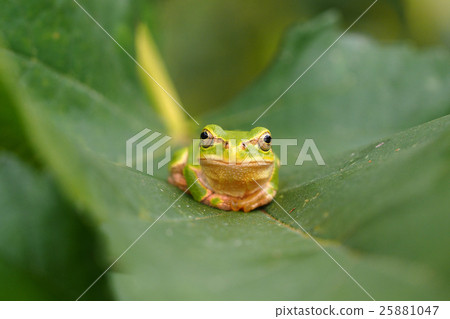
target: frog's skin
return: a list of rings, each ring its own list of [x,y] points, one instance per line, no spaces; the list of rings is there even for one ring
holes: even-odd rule
[[[192,185],[189,191],[195,200],[219,209],[248,212],[271,201],[275,195],[278,188],[278,178],[279,160],[272,150],[270,143],[271,137],[268,129],[259,126],[249,131],[231,131],[223,130],[219,125],[207,125],[203,130],[199,141],[193,143],[192,147],[183,148],[175,153],[169,167],[170,171],[169,182],[183,190]]]

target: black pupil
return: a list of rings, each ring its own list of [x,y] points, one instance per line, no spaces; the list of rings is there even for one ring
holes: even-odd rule
[[[200,138],[203,139],[207,139],[208,137],[208,136],[207,132],[203,131],[200,135]]]
[[[271,136],[270,135],[266,135],[264,138],[264,142],[268,144],[271,142]]]

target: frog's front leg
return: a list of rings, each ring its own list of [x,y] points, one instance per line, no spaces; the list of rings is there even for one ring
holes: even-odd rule
[[[258,207],[265,205],[271,202],[276,195],[277,187],[271,182],[269,182],[264,185],[260,185],[260,188],[251,195],[244,198],[231,207],[234,211],[241,210],[245,212],[249,212],[253,210]]]
[[[245,212],[249,212],[253,210],[258,207],[265,205],[271,202],[276,193],[276,188],[273,182],[268,182],[267,184],[263,185],[254,192],[242,198],[234,197],[228,195],[224,195],[211,192],[202,199],[202,203],[224,210],[230,210],[237,211],[241,210]]]
[[[237,210],[241,209],[245,212],[251,211],[258,207],[265,205],[271,202],[275,196],[278,189],[278,173],[280,164],[279,159],[275,156],[275,164],[273,172],[271,177],[269,181],[262,185],[258,184],[258,190],[248,196],[244,198],[232,207],[233,210]],[[255,184],[257,182],[254,180]]]
[[[201,170],[200,166],[194,165],[188,163],[184,166],[183,173],[187,185],[190,186],[189,191],[192,196],[196,201],[201,202],[208,198],[212,193],[212,191],[208,189],[201,179]]]
[[[279,161],[277,157],[275,160],[275,165],[270,180],[261,185],[257,183],[256,191],[241,198],[232,196],[219,194],[212,192],[205,196],[201,201],[206,204],[224,210],[230,210],[237,211],[242,210],[245,212],[249,212],[259,207],[267,204],[271,202],[275,196],[278,189],[278,179]]]

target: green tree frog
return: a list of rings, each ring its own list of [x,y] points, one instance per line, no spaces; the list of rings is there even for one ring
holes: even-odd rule
[[[188,190],[195,200],[219,209],[248,212],[271,202],[278,188],[278,180],[279,160],[272,150],[271,144],[272,138],[269,130],[262,127],[256,127],[249,131],[233,131],[223,130],[219,125],[207,125],[202,131],[199,139],[194,141],[192,146],[178,150],[174,155],[169,167],[170,173],[169,182],[183,190],[191,186]]]

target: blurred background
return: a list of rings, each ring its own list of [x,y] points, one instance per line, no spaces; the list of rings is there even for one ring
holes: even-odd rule
[[[144,19],[150,27],[183,103],[195,114],[204,112],[222,106],[257,77],[268,65],[276,53],[285,31],[292,24],[306,21],[326,11],[335,10],[342,16],[342,30],[346,29],[374,0],[277,0],[221,1],[179,0],[137,1],[134,20]],[[350,30],[371,36],[383,43],[403,41],[419,47],[434,46],[450,48],[450,0],[384,0],[379,2]]]
[[[146,177],[138,180],[127,179],[130,175],[115,175],[117,167],[100,165],[124,162],[123,141],[145,126],[162,131],[161,120],[149,112],[148,102],[137,78],[136,65],[70,1],[44,0],[17,2],[9,1],[0,11],[0,35],[16,54],[15,61],[21,63],[22,84],[38,97],[40,110],[49,109],[49,121],[72,142],[62,143],[58,134],[43,135],[55,137],[60,149],[44,158],[35,155],[38,148],[44,154],[53,144],[46,138],[32,146],[27,129],[12,107],[0,109],[0,125],[2,129],[0,168],[0,252],[6,262],[0,261],[0,299],[74,299],[124,250],[124,246],[136,238],[142,226],[153,213],[166,209],[170,187],[163,179],[157,192],[146,192],[153,187]],[[345,31],[375,0],[249,0],[245,1],[193,0],[118,0],[111,6],[111,0],[80,1],[122,45],[133,53],[136,27],[142,20],[148,25],[184,106],[196,117],[220,109],[228,115],[227,103],[263,74],[277,54],[285,33],[292,25],[310,21],[325,12],[334,11],[341,16],[341,29]],[[413,47],[450,49],[450,0],[380,0],[350,31],[376,39],[380,44],[407,43]],[[125,280],[121,272],[137,270],[120,268],[111,282],[118,286],[117,279],[130,284],[128,294],[121,295],[110,286],[110,281],[100,281],[86,299],[126,299],[144,292],[134,289],[142,282]],[[393,128],[388,125],[398,119],[387,112],[388,121],[375,124],[366,131],[384,135],[435,117],[418,114],[417,119],[403,121]],[[0,83],[0,106],[19,104],[8,88],[18,86],[8,69],[0,63],[0,74],[5,74],[5,83]],[[145,209],[135,215],[135,206],[122,201],[123,195],[108,197],[110,188],[115,190],[116,183],[105,183],[101,178],[110,178],[132,195],[146,193],[139,198]],[[146,261],[159,252],[149,250],[150,245],[132,253],[130,265],[142,266],[143,279],[149,277]],[[437,89],[414,103],[420,107],[427,98],[436,96],[435,107],[447,104],[444,76],[437,74]],[[335,127],[345,133],[337,134],[331,129],[322,134],[323,140],[355,135],[352,130],[345,131],[346,123],[361,122],[360,112]],[[102,212],[126,211],[132,222],[128,223],[113,219],[109,229],[102,224],[97,229],[93,220],[104,222]],[[403,195],[405,218],[410,222],[416,221],[420,228],[430,220],[429,212],[420,219],[409,219],[412,199],[421,200],[407,192]],[[439,55],[421,59],[415,57],[410,61],[425,61],[417,74],[433,74],[435,68],[439,69]],[[420,204],[428,210],[430,202],[445,209],[435,198],[441,199],[446,188],[437,183],[430,196]],[[404,75],[417,79],[416,86],[393,87],[393,91],[409,97],[424,82],[420,76]],[[184,250],[185,237],[174,236],[171,248],[193,257],[192,250]],[[106,108],[104,99],[85,93],[87,87],[117,104],[119,112]],[[166,288],[169,298],[176,298],[178,291],[169,285],[153,285],[144,283],[145,289]],[[419,168],[422,163],[416,165],[427,183],[407,184],[428,187],[428,171]],[[168,270],[165,279],[177,279],[163,260],[158,266]],[[415,245],[405,236],[405,246],[412,247],[411,256],[418,256]],[[285,85],[279,81],[272,95],[280,94]],[[284,184],[298,177],[286,171]],[[164,232],[156,233],[165,245],[169,243]],[[203,246],[193,245],[200,257],[204,256]],[[51,68],[69,77],[54,78]],[[191,273],[197,274],[197,259],[193,258]],[[312,85],[325,86],[320,75]],[[317,56],[314,50],[314,56],[304,58],[308,66]],[[367,189],[373,199],[380,188]],[[393,93],[386,108],[398,101]],[[279,120],[278,130],[283,131],[286,122]],[[83,162],[66,150],[75,154],[81,150]],[[191,207],[185,212],[196,216],[197,211]],[[286,107],[296,97],[284,98]],[[448,225],[437,218],[434,225]],[[300,176],[306,181],[314,172]],[[427,278],[410,273],[415,280]],[[402,105],[409,106],[410,100],[405,99]],[[313,100],[312,107],[322,102]],[[369,273],[370,280],[379,281]],[[430,73],[423,71],[431,65]],[[131,121],[124,113],[133,115]],[[435,176],[443,176],[437,169]],[[391,230],[397,236],[397,227]],[[312,172],[306,165],[304,171]],[[399,275],[405,271],[400,266]],[[253,274],[251,267],[245,269]]]

